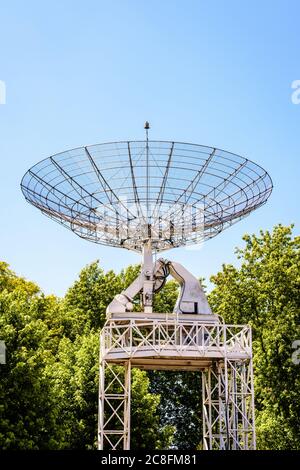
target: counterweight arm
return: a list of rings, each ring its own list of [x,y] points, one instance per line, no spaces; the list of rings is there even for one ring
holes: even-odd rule
[[[175,262],[168,262],[169,271],[172,276],[180,285],[180,292],[174,308],[174,313],[210,314],[213,314],[210,308],[204,291],[198,279],[194,276],[180,264]]]

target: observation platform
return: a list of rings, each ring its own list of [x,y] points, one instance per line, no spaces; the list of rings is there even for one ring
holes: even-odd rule
[[[171,370],[202,370],[219,360],[248,360],[252,358],[251,337],[251,328],[246,325],[225,325],[221,318],[215,315],[182,314],[133,312],[131,313],[117,313],[109,315],[101,333],[101,357],[106,363],[117,364],[130,360],[131,366],[142,369]]]

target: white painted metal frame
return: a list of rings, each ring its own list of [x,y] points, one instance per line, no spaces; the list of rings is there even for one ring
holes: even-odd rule
[[[125,450],[130,450],[130,411],[131,389],[131,364],[129,359],[125,363],[116,366],[102,359],[100,365],[99,409],[99,426],[98,447],[101,449],[109,448],[111,450],[118,450],[120,447]]]
[[[172,370],[177,369],[202,371],[203,431],[203,449],[225,449],[240,450],[255,449],[254,401],[251,328],[245,325],[225,325],[215,316],[186,315],[127,313],[110,316],[101,332],[100,343],[99,423],[98,438],[98,448],[107,450],[130,449],[130,398],[131,368]]]
[[[252,360],[229,360],[225,357],[223,361],[219,361],[202,371],[203,415],[203,449],[208,450],[216,449],[219,450],[244,450],[255,449],[254,402]]]

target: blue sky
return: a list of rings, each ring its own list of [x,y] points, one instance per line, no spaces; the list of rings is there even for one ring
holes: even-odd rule
[[[21,178],[29,166],[50,155],[73,147],[105,141],[144,138],[143,124],[146,119],[151,123],[151,138],[192,142],[215,146],[243,155],[257,162],[268,170],[274,182],[274,191],[268,203],[249,217],[208,242],[197,252],[179,248],[168,253],[168,257],[181,262],[196,275],[208,277],[219,270],[223,262],[235,262],[234,247],[241,245],[242,234],[270,228],[279,222],[285,224],[295,223],[295,233],[299,232],[300,173],[299,168],[300,132],[300,105],[293,104],[291,83],[300,78],[299,33],[300,5],[298,1],[224,1],[180,0],[43,1],[12,1],[1,4],[0,51],[0,79],[6,84],[6,104],[0,104],[0,144],[1,174],[0,197],[0,259],[7,261],[16,272],[38,283],[45,292],[63,295],[85,264],[99,258],[103,268],[117,270],[139,261],[138,254],[88,243],[44,216],[24,201],[19,185]]]

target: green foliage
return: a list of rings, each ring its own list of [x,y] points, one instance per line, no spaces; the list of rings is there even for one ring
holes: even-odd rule
[[[65,297],[65,305],[67,310],[76,311],[77,317],[77,323],[80,327],[82,331],[88,331],[92,328],[102,328],[106,318],[105,314],[107,305],[112,301],[115,295],[119,293],[133,281],[139,272],[139,266],[130,266],[118,275],[111,271],[104,273],[103,269],[99,266],[99,262],[95,261],[83,269],[79,274],[79,278],[68,291]]]
[[[271,408],[271,409],[267,407],[256,415],[256,428],[257,448],[264,450],[268,449],[279,450],[293,450],[299,448],[299,440],[289,425],[289,422],[282,415],[277,413]]]
[[[172,312],[178,295],[178,284],[172,280],[167,282],[161,291],[160,291],[154,296],[153,309],[156,312],[164,313],[168,313]]]
[[[5,341],[7,350],[6,365],[0,365],[0,409],[1,413],[0,430],[0,448],[5,449],[13,448],[24,449],[41,449],[50,448],[54,443],[56,435],[55,430],[55,412],[51,390],[51,385],[45,373],[45,366],[53,361],[52,340],[48,326],[39,316],[44,299],[38,292],[38,288],[22,279],[18,279],[14,274],[9,272],[7,265],[1,283],[5,288],[0,291],[0,338]]]
[[[57,356],[56,362],[49,365],[48,372],[53,381],[53,390],[57,400],[58,419],[57,423],[62,432],[63,438],[60,443],[60,448],[81,449],[91,449],[96,447],[98,402],[98,378],[99,332],[93,332],[79,337],[73,342],[67,338],[62,339]],[[131,448],[158,448],[168,446],[172,429],[168,427],[160,427],[157,410],[160,400],[159,395],[149,394],[149,380],[144,372],[133,368],[132,375],[132,415]]]
[[[139,266],[130,266],[119,274],[110,271],[105,273],[97,262],[85,267],[63,299],[44,295],[35,284],[17,276],[6,263],[0,261],[0,339],[5,341],[7,349],[7,365],[0,365],[0,449],[95,449],[97,422],[98,371],[99,332],[105,321],[105,309],[114,296],[130,284],[139,272]],[[209,298],[213,311],[223,316],[226,322],[240,324],[247,323],[252,326],[253,338],[256,405],[257,442],[260,449],[300,449],[300,366],[292,361],[293,342],[300,339],[300,237],[293,237],[292,228],[279,225],[272,231],[244,237],[245,247],[237,250],[240,266],[224,265],[221,272],[212,277],[215,287]],[[132,384],[132,449],[162,449],[170,446],[190,450],[199,447],[201,431],[201,386],[199,373],[153,371],[148,373],[133,369]],[[170,280],[155,297],[154,310],[158,312],[172,312],[178,293],[178,285]]]
[[[7,349],[7,365],[0,365],[0,449],[95,449],[97,431],[99,330],[105,319],[105,308],[112,298],[137,277],[139,266],[132,266],[117,275],[111,271],[104,274],[97,261],[83,269],[78,279],[69,290],[64,300],[58,299],[54,296],[44,296],[36,285],[17,276],[11,271],[6,263],[0,263],[0,339],[5,341]],[[160,400],[159,395],[149,393],[149,380],[145,372],[134,370],[132,384],[132,401],[134,412],[132,418],[132,447],[145,448],[167,448],[174,431],[171,426],[160,426],[157,410]]]
[[[120,292],[121,282],[120,278],[112,271],[105,273],[99,266],[97,261],[85,267],[80,273],[79,279],[75,281],[74,285],[69,289],[65,297],[66,307],[71,310],[75,309],[81,313],[80,322],[83,331],[87,331],[92,327],[97,328],[102,327],[105,321],[105,314],[106,308],[116,294]]]
[[[138,369],[133,369],[132,376],[132,407],[131,424],[132,428],[131,443],[131,449],[143,449],[147,450],[164,449],[168,448],[172,440],[174,430],[173,426],[167,423],[160,424],[158,412],[158,408],[161,398],[159,394],[149,392],[150,382],[145,372]]]
[[[16,290],[23,292],[26,292],[29,296],[35,294],[39,293],[39,288],[33,283],[22,278],[17,276],[9,267],[7,263],[0,261],[0,292],[6,290],[9,292]]]
[[[172,442],[172,446],[180,450],[194,450],[198,447],[202,434],[202,412],[201,389],[201,374],[198,372],[172,371],[152,371],[149,373],[151,382],[151,392],[160,395],[161,399],[158,409],[160,416],[160,421],[162,426],[173,426],[175,433]]]
[[[223,316],[227,322],[252,325],[253,337],[254,364],[258,441],[260,447],[267,449],[300,448],[300,427],[299,423],[300,407],[300,366],[292,363],[293,341],[300,340],[300,237],[293,237],[292,228],[279,225],[274,228],[273,233],[261,231],[259,236],[253,235],[244,237],[246,245],[243,249],[238,249],[237,254],[241,264],[240,269],[225,264],[222,271],[211,278],[216,286],[209,297],[210,304],[215,312]]]
[[[99,334],[93,333],[79,336],[73,341],[66,337],[61,339],[55,361],[47,365],[47,374],[51,379],[53,393],[56,398],[56,404],[57,418],[56,423],[62,437],[60,441],[59,447],[63,449],[91,449],[95,446],[95,442],[97,434],[97,406],[98,374]]]

